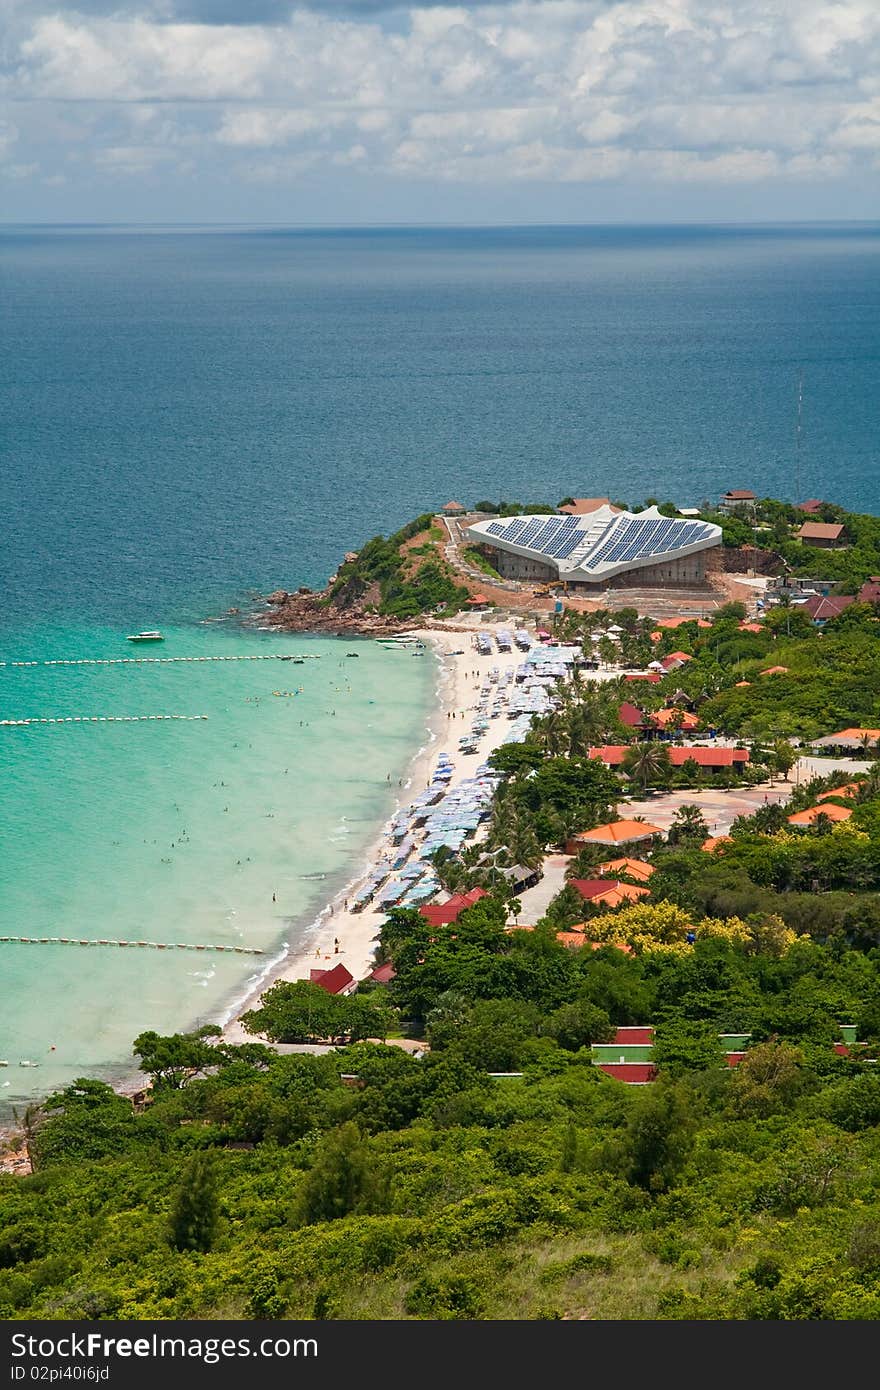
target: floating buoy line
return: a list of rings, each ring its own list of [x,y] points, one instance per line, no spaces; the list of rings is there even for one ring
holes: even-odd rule
[[[63,659],[12,661],[0,661],[0,668],[93,666],[144,664],[161,664],[214,662],[320,659],[320,653],[290,654],[273,653],[265,654],[158,657],[98,658]]]
[[[110,939],[83,939],[63,937],[47,937],[13,936],[2,935],[0,939],[0,943],[19,944],[70,944],[84,946],[136,947],[165,950],[209,951],[256,955],[265,954],[261,948],[201,943],[167,943],[142,940]]]
[[[134,722],[165,721],[199,721],[209,719],[207,714],[186,715],[182,714],[149,714],[143,715],[68,716],[48,717],[34,717],[18,719],[0,719],[0,727],[19,727],[36,725],[81,724],[91,724],[111,722],[129,723]]]

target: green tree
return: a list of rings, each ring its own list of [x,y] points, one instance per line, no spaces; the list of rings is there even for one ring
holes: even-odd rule
[[[643,742],[635,745],[626,752],[623,761],[623,769],[640,788],[644,792],[649,785],[655,785],[667,781],[671,773],[671,761],[668,749],[661,742]]]
[[[355,1123],[346,1122],[326,1137],[304,1182],[297,1209],[298,1218],[305,1224],[337,1219],[354,1212],[383,1210],[388,1202],[387,1178],[383,1169],[377,1167]]]
[[[197,1151],[189,1160],[175,1194],[171,1216],[170,1240],[173,1246],[180,1251],[207,1252],[211,1250],[217,1237],[219,1225],[219,1207],[213,1155],[207,1151]]]
[[[787,739],[779,739],[773,744],[772,753],[772,764],[774,771],[783,776],[784,780],[788,781],[790,772],[798,760],[798,754]]]
[[[689,1099],[678,1087],[658,1084],[637,1100],[628,1117],[620,1147],[620,1164],[623,1175],[629,1183],[655,1194],[663,1192],[672,1187],[686,1160],[692,1146],[695,1122]]]
[[[705,840],[708,834],[708,826],[699,807],[691,802],[680,805],[670,826],[667,837],[667,844],[674,846],[680,846],[684,848],[698,846]]]
[[[195,1032],[187,1034],[160,1035],[153,1031],[143,1032],[134,1039],[133,1053],[140,1058],[140,1068],[152,1078],[154,1086],[179,1089],[195,1076],[218,1063],[218,1055],[207,1039],[220,1036],[221,1031],[216,1025],[206,1025]]]

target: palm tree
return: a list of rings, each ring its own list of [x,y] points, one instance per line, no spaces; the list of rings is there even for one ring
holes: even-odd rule
[[[623,767],[633,780],[639,784],[643,793],[647,788],[649,782],[662,780],[670,767],[670,758],[668,750],[662,743],[649,742],[633,745],[624,756]]]

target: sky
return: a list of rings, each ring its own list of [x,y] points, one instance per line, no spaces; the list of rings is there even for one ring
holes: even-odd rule
[[[0,0],[0,222],[493,223],[839,220],[880,217],[880,0],[508,0],[504,3],[386,5],[378,0],[99,0]]]

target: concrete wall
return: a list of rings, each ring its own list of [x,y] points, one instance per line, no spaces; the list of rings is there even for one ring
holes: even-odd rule
[[[506,579],[526,580],[541,582],[556,581],[559,576],[555,567],[498,549],[491,551],[491,562],[501,576]]]

